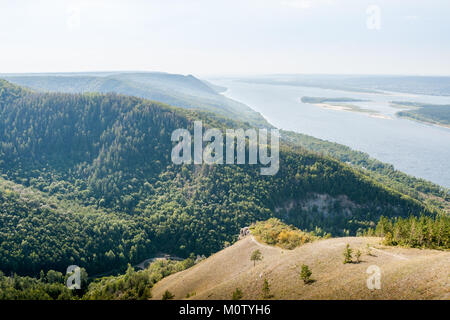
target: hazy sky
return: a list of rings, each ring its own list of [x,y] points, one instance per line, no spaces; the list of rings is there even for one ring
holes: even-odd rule
[[[124,1],[104,0],[69,1],[0,0],[0,72],[46,72],[118,70],[143,70],[202,75],[217,74],[310,73],[381,74],[421,74],[450,75],[450,0],[387,0],[383,1],[345,0],[193,0]]]

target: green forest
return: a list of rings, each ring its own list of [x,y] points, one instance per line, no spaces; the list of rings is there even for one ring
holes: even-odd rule
[[[200,118],[211,123],[213,119],[220,118],[220,122],[228,127],[234,127],[239,118],[240,127],[246,127],[250,126],[271,128],[272,126],[258,113],[243,104],[216,93],[225,90],[206,81],[198,79],[191,75],[185,76],[175,74],[157,73],[148,72],[144,73],[95,72],[73,76],[73,74],[17,75],[5,77],[11,82],[41,91],[73,93],[96,92],[112,92],[156,100],[175,106],[192,110],[203,110],[195,112],[194,120]],[[450,194],[449,190],[425,180],[408,175],[395,169],[391,164],[387,164],[369,157],[366,153],[353,150],[347,146],[319,139],[311,136],[290,131],[282,131],[282,140],[294,148],[299,147],[331,157],[351,165],[363,174],[375,179],[385,185],[419,200],[428,202],[450,212]],[[352,98],[334,98],[308,97],[320,101],[326,99],[347,101]],[[384,84],[389,79],[383,79]],[[409,80],[401,78],[396,80]]]
[[[81,269],[81,290],[69,290],[66,285],[68,276],[52,269],[47,272],[41,271],[37,277],[21,276],[13,273],[10,277],[0,272],[0,300],[21,300],[25,299],[42,300],[142,300],[152,298],[152,287],[163,278],[191,267],[195,265],[195,260],[193,255],[182,261],[164,260],[157,260],[143,270],[136,271],[130,264],[124,273],[115,276],[89,277],[85,270]],[[450,249],[450,219],[447,215],[433,217],[425,217],[393,218],[381,217],[375,229],[370,228],[364,232],[364,236],[375,236],[384,237],[383,244],[391,246],[401,246],[419,248]],[[252,233],[259,241],[287,249],[293,249],[302,244],[319,239],[314,232],[306,233],[293,226],[287,225],[275,218],[271,218],[265,221],[259,221],[251,225]],[[153,297],[159,299],[163,297]]]
[[[402,193],[400,188],[388,185],[357,168],[326,155],[310,151],[295,143],[281,140],[280,171],[274,176],[261,176],[258,165],[173,165],[170,160],[172,146],[171,133],[178,128],[193,129],[193,120],[202,119],[205,127],[236,128],[250,125],[204,111],[182,109],[144,99],[112,93],[100,94],[41,93],[19,87],[0,79],[0,268],[6,276],[13,273],[25,277],[13,282],[2,275],[2,286],[36,288],[40,286],[27,275],[39,279],[42,272],[62,272],[71,264],[79,265],[92,277],[107,273],[117,274],[159,252],[165,252],[186,258],[193,254],[211,255],[237,239],[240,228],[255,222],[275,217],[307,232],[314,231],[317,236],[355,235],[375,226],[380,217],[436,216],[441,211],[438,207],[411,194]],[[47,287],[46,292],[53,298],[64,297],[68,293],[47,280],[39,280]],[[324,207],[313,204],[326,194]],[[49,287],[55,287],[53,295],[48,293]],[[102,295],[102,288],[97,288],[96,294]]]
[[[398,245],[408,247],[419,248],[446,249],[450,249],[450,217],[446,214],[433,217],[424,216],[416,217],[412,216],[407,218],[398,217],[394,218],[381,217],[375,229],[369,229],[366,234],[384,237],[384,244],[394,246]]]
[[[45,274],[42,270],[37,278],[16,275],[8,276],[4,274],[0,271],[0,300],[144,300],[152,297],[151,290],[154,284],[170,274],[181,271],[194,265],[194,259],[191,257],[183,261],[160,260],[152,263],[144,270],[137,271],[129,264],[125,273],[116,276],[112,276],[90,279],[84,269],[81,270],[81,289],[71,290],[67,288],[66,283],[69,275],[63,275],[61,272],[50,270]]]

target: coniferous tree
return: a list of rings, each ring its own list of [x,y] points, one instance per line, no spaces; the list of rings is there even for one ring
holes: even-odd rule
[[[352,252],[353,250],[351,249],[349,244],[346,244],[346,246],[343,252],[344,259],[343,263],[345,264],[353,262],[352,261]]]
[[[307,284],[311,282],[311,278],[312,272],[307,265],[303,264],[302,265],[301,269],[300,278],[305,282],[303,283]]]
[[[262,288],[262,296],[264,299],[268,299],[272,297],[271,293],[270,292],[270,286],[268,281],[265,277],[264,280]]]

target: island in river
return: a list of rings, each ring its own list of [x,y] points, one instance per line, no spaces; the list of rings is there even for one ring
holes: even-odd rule
[[[445,127],[450,128],[450,105],[442,105],[422,103],[418,102],[398,101],[391,101],[391,106],[397,108],[404,109],[408,109],[406,110],[397,112],[396,115],[399,117],[405,118],[429,124],[437,125]]]

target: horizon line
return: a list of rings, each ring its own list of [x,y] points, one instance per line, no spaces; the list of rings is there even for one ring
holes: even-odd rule
[[[438,74],[405,74],[373,73],[301,73],[297,72],[291,73],[285,73],[281,72],[273,73],[222,73],[219,72],[215,73],[199,73],[199,77],[252,77],[275,76],[353,76],[388,77],[440,77],[445,78],[450,77],[450,74],[446,75]],[[162,71],[146,70],[91,70],[89,71],[53,71],[45,72],[47,71],[35,72],[14,72],[0,73],[0,76],[32,75],[36,76],[39,75],[60,75],[64,74],[68,75],[73,74],[79,74],[124,73],[151,73],[156,74],[179,75],[186,75],[184,76],[195,75],[192,73],[178,73]]]

